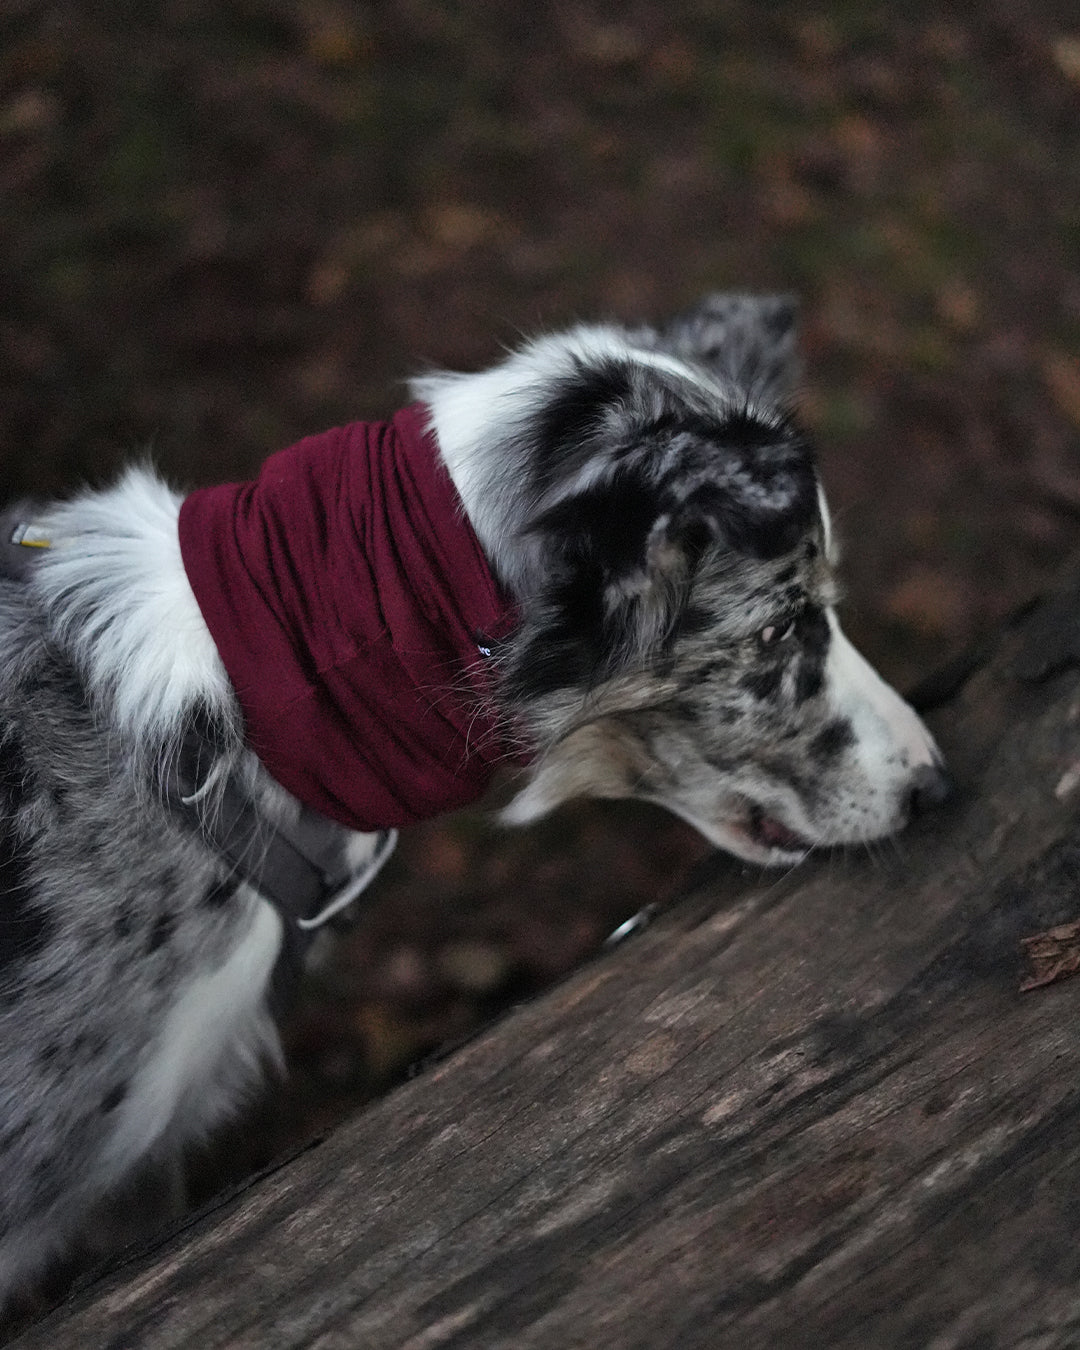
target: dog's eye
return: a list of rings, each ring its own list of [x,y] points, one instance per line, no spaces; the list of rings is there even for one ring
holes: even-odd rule
[[[757,638],[759,645],[766,648],[774,646],[787,640],[794,635],[796,627],[796,619],[790,619],[764,628],[758,633]]]

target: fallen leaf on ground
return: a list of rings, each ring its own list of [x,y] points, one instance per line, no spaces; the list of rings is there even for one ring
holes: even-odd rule
[[[1026,992],[1070,976],[1080,970],[1080,920],[1066,923],[1022,939],[1021,943],[1032,966],[1032,975],[1020,985],[1020,992]]]

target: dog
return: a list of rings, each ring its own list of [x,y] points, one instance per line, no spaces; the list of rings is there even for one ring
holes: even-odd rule
[[[717,847],[762,866],[792,866],[816,848],[879,839],[946,794],[947,779],[931,734],[846,640],[836,618],[835,543],[809,440],[788,405],[797,371],[793,304],[783,297],[713,295],[662,327],[582,326],[526,342],[488,371],[416,379],[413,404],[389,423],[355,424],[272,456],[255,482],[178,496],[145,468],[130,470],[115,487],[6,515],[0,618],[0,1303],[36,1278],[139,1173],[170,1177],[182,1150],[225,1118],[279,1053],[273,1015],[275,970],[301,960],[310,932],[364,889],[392,847],[396,828],[479,796],[501,763],[517,763],[524,778],[504,817],[521,826],[580,794],[648,799],[686,818]]]

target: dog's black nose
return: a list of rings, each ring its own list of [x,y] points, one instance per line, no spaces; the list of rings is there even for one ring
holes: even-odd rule
[[[908,796],[909,813],[913,817],[944,803],[953,795],[953,783],[951,777],[941,765],[924,765],[917,769],[913,777]]]

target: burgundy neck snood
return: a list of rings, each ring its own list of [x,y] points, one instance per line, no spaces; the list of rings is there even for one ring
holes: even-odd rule
[[[515,622],[513,607],[496,584],[429,430],[424,407],[413,404],[385,423],[356,423],[308,438],[268,458],[256,480],[195,491],[181,505],[178,533],[186,572],[242,708],[248,743],[275,779],[307,805],[353,829],[368,831],[406,825],[463,805],[481,795],[508,750],[490,710],[490,675],[479,647],[508,635]]]

